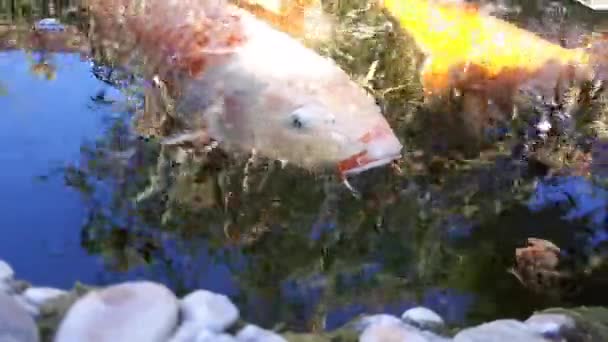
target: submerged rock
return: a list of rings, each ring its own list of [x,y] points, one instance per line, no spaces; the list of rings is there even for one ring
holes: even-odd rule
[[[172,292],[162,285],[146,281],[137,281],[116,285],[100,290],[92,291],[76,302],[70,309],[61,323],[56,335],[56,342],[78,342],[95,340],[97,342],[117,342],[121,341],[138,342],[163,342],[168,340],[178,321],[178,300]]]
[[[33,319],[14,299],[7,295],[0,292],[0,341],[5,342],[38,342],[40,339],[37,327]]]
[[[442,318],[438,314],[431,310],[427,308],[423,307],[414,307],[404,312],[401,317],[406,323],[421,329],[435,330],[440,329],[444,326],[444,322]]]
[[[465,329],[459,332],[454,338],[454,342],[512,342],[516,341],[521,342],[549,342],[545,338],[520,321],[509,319],[503,319],[487,323],[478,326]]]
[[[263,329],[252,324],[248,324],[237,333],[236,337],[237,341],[242,342],[288,342],[283,337],[269,330]]]

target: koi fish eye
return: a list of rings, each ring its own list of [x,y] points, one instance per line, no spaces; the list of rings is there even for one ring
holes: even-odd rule
[[[291,113],[289,123],[291,127],[299,130],[316,125],[323,124],[331,124],[335,123],[335,117],[331,114],[326,111],[323,107],[315,105],[306,105],[301,107],[300,107]]]
[[[294,128],[301,129],[303,126],[303,124],[300,118],[296,116],[295,116],[293,117],[292,118],[292,125]]]

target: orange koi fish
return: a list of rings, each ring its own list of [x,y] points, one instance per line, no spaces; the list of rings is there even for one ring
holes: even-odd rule
[[[398,21],[403,30],[407,32],[426,56],[426,60],[421,72],[421,80],[426,95],[440,95],[452,88],[468,89],[483,92],[505,110],[511,110],[513,98],[520,87],[526,85],[540,92],[543,97],[551,97],[557,84],[564,79],[579,81],[592,78],[596,68],[597,58],[585,47],[569,49],[548,41],[539,36],[500,19],[483,13],[474,5],[454,2],[427,0],[382,0],[382,4]]]

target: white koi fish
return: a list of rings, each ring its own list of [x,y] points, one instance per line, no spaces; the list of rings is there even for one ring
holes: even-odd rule
[[[400,157],[402,146],[371,95],[353,81],[333,60],[321,56],[284,32],[279,31],[243,9],[219,0],[90,0],[90,12],[94,22],[91,32],[107,46],[119,50],[118,55],[123,62],[136,55],[144,64],[145,76],[162,80],[175,100],[176,114],[188,125],[186,136],[199,138],[203,135],[220,143],[224,149],[253,150],[266,157],[283,160],[308,169],[338,169],[342,176],[360,173],[368,169],[386,165]]]

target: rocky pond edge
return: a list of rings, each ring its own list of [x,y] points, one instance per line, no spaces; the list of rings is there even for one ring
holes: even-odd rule
[[[335,331],[317,334],[307,334],[273,331],[242,321],[239,317],[239,310],[227,296],[204,290],[196,290],[180,298],[162,284],[149,281],[130,281],[104,287],[94,287],[77,284],[70,290],[33,286],[26,282],[15,278],[15,272],[8,263],[0,260],[0,341],[21,342],[53,341],[60,342],[108,341],[115,342],[286,342],[346,342],[350,341],[377,342],[401,341],[406,342],[491,342],[608,341],[608,308],[596,307],[580,307],[568,309],[554,308],[535,313],[526,320],[501,319],[458,330],[448,328],[440,315],[427,308],[415,307],[407,310],[399,317],[386,314],[362,315]]]

